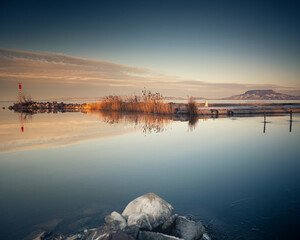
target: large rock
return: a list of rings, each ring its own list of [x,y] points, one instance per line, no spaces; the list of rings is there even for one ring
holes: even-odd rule
[[[112,224],[118,229],[122,230],[127,226],[125,218],[120,214],[114,211],[115,212],[113,212],[109,215],[105,217],[105,219],[106,223],[111,224]]]
[[[152,230],[152,227],[150,222],[149,217],[146,213],[141,212],[139,213],[134,213],[129,216],[127,220],[128,227],[129,226],[136,226],[140,229],[145,230]]]
[[[89,232],[85,239],[84,237],[83,239],[86,240],[132,240],[136,239],[134,238],[125,232],[121,230],[115,229],[117,228],[113,225],[109,224],[110,225],[105,225],[99,228],[93,230]]]
[[[51,232],[43,232],[41,233],[40,233],[36,236],[33,238],[31,239],[36,240],[61,240],[64,238],[59,234],[55,234]]]
[[[144,213],[148,215],[152,228],[155,228],[164,223],[170,216],[173,209],[173,207],[168,203],[153,193],[148,193],[131,201],[126,207],[123,212],[122,215],[127,218],[131,215],[137,213]]]
[[[189,220],[185,217],[180,216],[176,219],[175,228],[172,235],[182,238],[186,240],[196,240],[201,239],[202,236],[205,230],[201,222],[196,222]]]
[[[100,235],[94,236],[96,237],[89,239],[92,240],[135,240],[135,239],[124,232],[120,231],[119,231],[115,233],[105,233]],[[86,239],[81,239],[84,240]]]
[[[163,232],[168,231],[168,229],[172,228],[175,223],[177,218],[178,218],[178,214],[176,214],[171,216],[168,218],[169,219],[165,221],[161,227],[161,229]]]
[[[86,236],[83,234],[74,234],[76,235],[69,236],[66,238],[64,239],[67,240],[82,240],[86,239]]]
[[[183,240],[183,239],[168,235],[160,233],[154,232],[144,231],[140,231],[139,235],[138,240]]]
[[[133,225],[131,226],[127,226],[124,230],[127,234],[131,236],[135,239],[137,239],[137,238],[139,231],[140,230],[138,226]]]
[[[93,239],[104,240],[109,239],[109,237],[117,232],[117,230],[115,226],[111,224],[107,224],[98,228],[89,230],[87,235],[86,240],[95,240]]]

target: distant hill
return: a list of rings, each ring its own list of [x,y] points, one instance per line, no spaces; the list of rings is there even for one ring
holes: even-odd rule
[[[244,93],[239,95],[235,95],[224,99],[229,100],[300,100],[300,96],[296,96],[284,94],[282,93],[278,93],[272,90],[249,90]]]
[[[164,100],[170,101],[174,101],[179,100],[184,101],[182,100],[188,101],[188,97],[172,97],[168,96],[170,97],[164,97]],[[206,100],[206,98],[200,97],[191,97],[195,100]]]
[[[206,100],[208,98],[200,97],[193,97],[194,100]]]
[[[169,97],[164,97],[164,100],[186,100],[186,98],[182,97],[177,97],[167,96]]]

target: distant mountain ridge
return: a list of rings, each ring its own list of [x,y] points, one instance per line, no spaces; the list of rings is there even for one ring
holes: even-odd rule
[[[234,96],[218,99],[221,100],[300,100],[300,96],[295,96],[276,92],[273,90],[249,90],[244,93],[239,95],[232,95]],[[75,101],[73,102],[80,101],[93,101],[97,102],[102,100],[104,98],[102,97],[63,97],[59,98],[52,98],[40,100],[41,101]],[[164,97],[164,100],[170,101],[175,100],[188,100],[188,97],[182,97],[166,96],[168,97]],[[219,100],[215,98],[214,99],[210,98],[198,97],[193,97],[195,101],[196,100]]]
[[[272,90],[249,90],[244,93],[239,95],[235,95],[227,98],[223,98],[223,99],[228,100],[300,100],[300,96],[296,96],[280,93],[276,92]]]

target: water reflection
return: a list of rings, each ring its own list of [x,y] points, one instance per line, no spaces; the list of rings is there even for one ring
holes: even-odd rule
[[[264,119],[263,123],[264,123],[263,129],[263,133],[266,133],[266,127],[267,123],[271,123],[272,122],[267,122],[267,116],[265,111],[264,115]],[[289,132],[292,132],[292,121],[293,123],[292,116],[293,114],[291,110],[289,116],[290,117],[289,122]]]
[[[31,120],[32,118],[32,114],[27,112],[20,112],[19,114],[18,112],[20,124],[20,127],[22,134],[25,130],[24,123],[25,123]]]
[[[114,137],[135,132],[137,130],[133,128],[124,128],[123,124],[116,125],[114,128],[107,128],[106,124],[101,122],[97,116],[89,116],[78,113],[66,113],[62,114],[40,114],[34,115],[19,114],[18,117],[14,115],[9,118],[1,119],[0,128],[0,153],[34,149],[39,148],[60,147],[93,140]]]
[[[289,132],[292,132],[292,121],[293,123],[292,116],[292,111],[290,111],[290,122],[289,120],[290,123]]]
[[[123,124],[132,126],[137,129],[140,129],[144,134],[157,133],[167,130],[167,125],[171,122],[169,121],[174,120],[174,118],[168,115],[158,115],[149,114],[127,113],[116,112],[94,111],[87,111],[87,114],[94,114],[100,117],[101,120],[105,123],[111,124],[111,125],[115,124],[124,123]]]
[[[186,122],[188,132],[195,131],[199,124],[199,120],[218,119],[227,116],[205,116],[201,117],[182,115],[160,115],[98,111],[89,110],[82,112],[72,112],[43,114],[30,112],[20,112],[16,113],[10,112],[11,115],[9,119],[1,119],[0,126],[1,131],[0,136],[0,152],[7,152],[25,150],[37,148],[52,147],[58,147],[104,138],[113,137],[125,134],[137,132],[141,132],[145,134],[160,133],[170,129],[175,122]],[[289,132],[292,132],[292,113],[290,113],[290,121]],[[264,120],[263,132],[265,134],[267,122],[265,115]],[[113,128],[107,126],[109,125],[114,126]]]
[[[97,115],[102,122],[112,125],[121,123],[127,125],[133,126],[135,128],[142,130],[142,132],[146,134],[163,132],[163,131],[167,130],[167,125],[172,121],[188,121],[188,127],[191,131],[195,129],[198,122],[199,117],[195,116],[177,115],[179,116],[171,115],[159,115],[151,114],[129,113],[107,111],[89,110],[85,110],[81,112],[89,115]],[[32,116],[38,112],[18,111],[20,122],[21,126],[24,126],[24,122],[32,120]],[[44,113],[43,111],[38,113]],[[52,113],[57,113],[56,111]]]
[[[199,117],[192,115],[189,117],[188,123],[188,127],[189,131],[192,131],[196,129],[199,119]]]
[[[90,227],[98,227],[108,213],[113,210],[122,211],[130,200],[146,192],[154,192],[173,204],[177,213],[184,215],[192,214],[210,225],[217,234],[235,239],[264,239],[289,238],[298,228],[299,220],[299,152],[300,114],[294,114],[293,133],[288,132],[289,116],[266,116],[267,134],[263,134],[263,126],[264,116],[224,118],[194,118],[190,119],[185,116],[161,116],[99,112],[20,115],[8,111],[0,116],[0,152],[8,152],[32,149],[28,151],[0,154],[0,191],[3,196],[0,200],[0,239],[20,239],[37,229],[58,232],[69,232]],[[19,128],[22,120],[26,131],[21,133]],[[146,127],[147,138],[142,133]]]
[[[266,129],[266,111],[264,114],[264,126],[263,133],[265,133]]]

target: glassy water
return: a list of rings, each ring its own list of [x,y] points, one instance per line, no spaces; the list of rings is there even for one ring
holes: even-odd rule
[[[22,115],[1,109],[0,122],[0,239],[23,239],[35,231],[44,230],[65,233],[102,225],[105,215],[114,210],[121,212],[129,201],[145,193],[153,192],[172,204],[177,213],[190,216],[203,222],[217,239],[295,239],[299,234],[300,212],[300,150],[299,146],[300,134],[300,115],[293,115],[293,121],[290,127],[289,115],[268,117],[265,127],[261,116],[255,117],[191,119],[162,117],[158,118],[148,115],[133,115],[107,114],[98,112]]]

